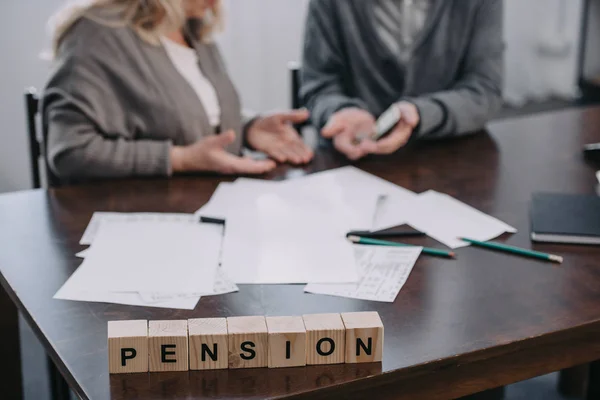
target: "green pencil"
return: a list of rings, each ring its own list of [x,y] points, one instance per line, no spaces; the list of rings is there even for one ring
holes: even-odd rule
[[[400,247],[419,247],[421,246],[416,246],[394,242],[375,239],[367,238],[356,236],[348,236],[348,240],[354,243],[369,245],[389,246]],[[422,253],[424,254],[443,257],[451,258],[455,258],[455,253],[436,249],[423,247]]]
[[[563,262],[563,258],[559,256],[544,253],[520,248],[503,244],[491,242],[483,242],[465,238],[461,238],[461,240],[480,247],[521,255],[527,257],[539,259],[554,262],[559,264]]]

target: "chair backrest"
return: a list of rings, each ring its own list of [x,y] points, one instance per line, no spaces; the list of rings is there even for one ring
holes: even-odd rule
[[[45,172],[47,186],[51,187],[58,186],[59,181],[56,176],[52,173],[48,166],[46,154],[46,140],[45,133],[39,133],[37,119],[39,112],[39,98],[35,88],[27,88],[24,95],[25,100],[26,120],[28,135],[30,158],[30,170],[33,188],[42,188],[42,178],[41,171]]]
[[[298,109],[304,106],[301,99],[300,92],[300,88],[301,82],[300,77],[301,67],[300,63],[296,62],[288,62],[289,77],[290,76],[291,101],[290,105],[292,109]],[[295,125],[295,128],[301,133],[302,128],[310,124],[309,121],[301,124]]]

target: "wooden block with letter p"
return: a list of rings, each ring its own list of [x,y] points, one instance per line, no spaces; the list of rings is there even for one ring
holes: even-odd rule
[[[125,373],[148,372],[148,321],[144,320],[132,320],[128,321],[108,321],[109,374]]]
[[[382,360],[384,337],[384,328],[378,312],[357,312],[355,313],[342,313],[341,316],[346,329],[346,353],[345,358],[347,363],[381,362]]]
[[[266,320],[268,332],[268,344],[269,348],[268,357],[268,367],[271,368],[306,366],[306,331],[302,317],[267,317]]]
[[[228,335],[227,320],[224,318],[205,318],[203,319],[190,319],[188,322],[190,358],[190,370],[228,369]]]
[[[344,363],[345,351],[345,327],[339,314],[312,314],[310,315],[304,315],[303,318],[307,334],[307,344],[306,355],[307,365],[330,364],[337,364]]]
[[[268,353],[268,332],[264,316],[257,317],[233,317],[227,318],[228,334],[229,369],[246,368],[256,368],[267,367]]]
[[[175,320],[171,321],[149,321],[149,368],[150,372],[182,371],[187,371],[189,366],[188,359],[188,324],[187,320]]]

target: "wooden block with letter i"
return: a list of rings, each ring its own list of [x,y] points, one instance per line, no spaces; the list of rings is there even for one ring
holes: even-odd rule
[[[148,372],[148,322],[145,320],[135,320],[131,321],[108,321],[109,374],[125,373]]]
[[[271,368],[306,366],[306,331],[302,317],[267,317],[266,321],[268,332],[268,343],[269,347],[268,358],[268,367]]]
[[[242,368],[256,368],[267,367],[268,353],[268,336],[266,323],[264,316],[256,317],[233,317],[227,318],[228,336],[229,368],[233,369]]]
[[[150,372],[182,371],[188,371],[188,324],[187,320],[175,320],[171,321],[149,321],[149,368]]]
[[[337,364],[344,363],[345,351],[345,327],[339,314],[313,314],[311,315],[304,315],[303,318],[307,334],[307,348],[306,353],[307,365],[330,364]]]
[[[228,337],[227,320],[224,318],[205,318],[203,319],[191,319],[188,321],[190,360],[190,370],[201,370],[224,369],[228,369]]]
[[[382,360],[384,337],[384,328],[378,312],[357,312],[355,313],[342,313],[341,316],[346,329],[346,363],[354,363],[381,362]]]

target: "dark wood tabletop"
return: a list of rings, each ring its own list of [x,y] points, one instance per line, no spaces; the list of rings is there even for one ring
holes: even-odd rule
[[[506,243],[565,256],[562,266],[471,247],[458,250],[457,261],[422,256],[395,302],[389,304],[305,294],[301,285],[241,285],[239,293],[202,298],[194,311],[184,311],[53,300],[54,294],[82,262],[74,254],[84,248],[77,244],[94,211],[139,212],[194,212],[208,200],[221,179],[214,176],[177,178],[169,180],[129,180],[0,195],[0,276],[2,285],[33,328],[75,392],[84,399],[124,399],[267,398],[271,397],[449,399],[489,389],[571,366],[600,359],[600,247],[533,245],[529,239],[528,205],[533,192],[596,193],[595,167],[582,160],[582,144],[600,141],[600,108],[546,114],[492,124],[488,132],[459,139],[417,144],[392,156],[365,159],[356,166],[416,192],[432,189],[449,194],[518,228],[518,233],[500,238]],[[385,325],[384,361],[379,364],[338,365],[282,369],[258,369],[121,375],[109,376],[107,360],[107,321],[129,319],[176,319],[254,315],[299,315],[307,313],[363,311],[378,310]],[[345,161],[327,150],[319,150],[315,161],[301,171],[284,166],[267,178],[274,179],[341,166]],[[427,237],[415,243],[443,248]]]

